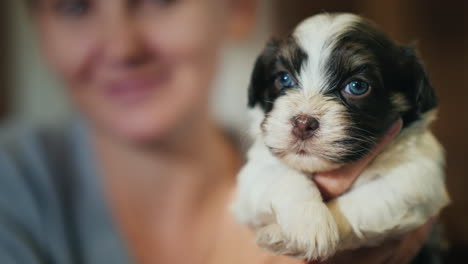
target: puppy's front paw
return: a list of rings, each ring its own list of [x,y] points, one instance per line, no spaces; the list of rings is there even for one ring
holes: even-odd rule
[[[338,228],[333,217],[325,204],[317,202],[302,204],[302,206],[296,205],[277,216],[278,223],[270,224],[257,231],[257,242],[259,246],[276,254],[288,255],[303,259],[312,260],[325,260],[336,252],[339,241],[339,237]]]
[[[286,237],[284,236],[280,226],[276,223],[274,223],[263,227],[257,231],[256,235],[256,239],[257,245],[273,253],[283,255],[287,255],[291,253],[286,246],[288,246]]]

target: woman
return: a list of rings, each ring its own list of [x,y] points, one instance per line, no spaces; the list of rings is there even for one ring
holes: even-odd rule
[[[228,209],[235,186],[235,175],[241,163],[239,155],[210,116],[208,106],[209,88],[216,72],[219,51],[226,39],[245,34],[253,22],[254,2],[247,0],[30,0],[30,11],[45,58],[65,84],[80,120],[52,129],[29,130],[2,141],[0,152],[0,263],[203,263],[301,263],[301,261],[283,256],[271,256],[256,247],[253,234],[233,221]],[[400,241],[387,243],[380,247],[341,254],[331,263],[403,263],[412,259],[424,240],[430,228],[429,224]],[[372,157],[367,158],[342,170],[320,175],[316,179],[326,197],[332,198],[345,191]],[[376,152],[399,132],[397,127],[388,133]]]

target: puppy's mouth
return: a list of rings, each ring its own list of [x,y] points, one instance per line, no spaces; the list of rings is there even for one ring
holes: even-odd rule
[[[307,156],[311,154],[307,151],[302,149],[298,150],[297,150],[295,154],[301,156]]]
[[[297,144],[292,144],[294,145],[289,148],[285,149],[281,149],[269,146],[267,146],[272,153],[273,154],[278,157],[281,158],[291,154],[303,157],[309,156],[313,156],[313,152],[301,144],[300,145],[296,143]]]
[[[295,139],[293,143],[291,146],[287,151],[288,153],[293,154],[300,156],[309,156],[313,154],[313,148],[312,150],[310,145],[309,147],[308,144],[312,139],[304,140]]]
[[[284,158],[286,156],[291,155],[301,157],[316,156],[320,156],[320,150],[316,149],[316,147],[314,143],[316,138],[315,136],[306,138],[300,138],[292,134],[291,134],[290,138],[286,141],[290,141],[281,147],[279,147],[270,145],[266,145],[271,152],[271,153],[280,158]]]
[[[312,172],[323,171],[327,171],[341,166],[341,163],[337,163],[330,157],[323,155],[324,152],[309,145],[301,144],[303,146],[291,146],[287,148],[281,149],[280,148],[268,147],[273,155],[280,159],[287,164],[292,167],[299,170],[304,171]]]

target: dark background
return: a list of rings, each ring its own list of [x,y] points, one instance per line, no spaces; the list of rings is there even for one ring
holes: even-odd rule
[[[274,0],[274,20],[276,34],[282,35],[288,32],[300,21],[306,17],[321,11],[332,12],[355,12],[373,20],[381,26],[394,39],[402,43],[411,43],[415,41],[426,65],[426,68],[439,97],[440,106],[439,111],[439,118],[434,126],[434,130],[437,136],[442,142],[446,150],[448,163],[447,170],[447,178],[449,190],[453,202],[442,214],[441,219],[445,226],[446,232],[452,246],[446,261],[448,263],[468,263],[468,177],[467,173],[468,167],[468,16],[468,1],[434,0],[333,0],[296,0],[292,1]]]
[[[0,3],[0,35],[3,36],[0,42],[0,118],[6,116],[7,111],[8,107],[8,91],[10,86],[10,82],[8,65],[8,57],[10,48],[7,30],[10,28],[8,24],[10,20],[7,18],[8,12],[6,6],[6,1],[2,0]]]

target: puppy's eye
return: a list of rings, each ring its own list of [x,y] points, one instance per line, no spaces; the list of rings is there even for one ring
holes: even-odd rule
[[[353,81],[347,84],[344,89],[344,92],[351,95],[356,96],[361,96],[366,94],[370,89],[370,85],[367,83],[366,82],[357,80],[358,81]]]
[[[296,84],[296,83],[291,75],[287,73],[281,73],[276,77],[275,82],[275,86],[280,90],[284,88],[291,88],[297,85]]]

